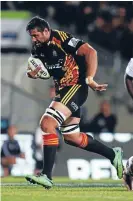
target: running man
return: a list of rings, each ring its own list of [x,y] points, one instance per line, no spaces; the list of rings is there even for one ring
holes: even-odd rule
[[[98,84],[94,79],[97,69],[98,62],[96,50],[87,43],[75,37],[70,34],[63,31],[55,30],[51,29],[47,21],[39,17],[34,17],[27,25],[26,30],[31,37],[33,44],[32,52],[32,56],[40,59],[43,63],[51,76],[53,77],[55,85],[56,91],[56,95],[50,105],[46,110],[40,121],[40,126],[42,130],[43,151],[44,153],[43,162],[43,169],[40,175],[26,176],[26,179],[32,183],[35,183],[43,186],[46,188],[50,188],[53,186],[52,175],[52,170],[59,141],[58,137],[56,133],[56,128],[59,128],[62,133],[65,142],[70,145],[83,149],[87,151],[96,153],[101,155],[109,159],[111,163],[116,169],[118,177],[122,178],[123,171],[122,156],[122,149],[119,147],[114,148],[110,148],[106,146],[89,135],[80,131],[79,125],[80,119],[80,108],[86,100],[88,96],[88,89],[89,87],[96,91],[105,91],[107,87],[107,84]],[[27,75],[31,78],[36,78],[36,75],[40,69],[38,67],[33,71],[27,72]]]

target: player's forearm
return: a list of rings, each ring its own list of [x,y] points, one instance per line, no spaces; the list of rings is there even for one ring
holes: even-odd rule
[[[97,53],[94,49],[90,49],[89,53],[85,55],[86,67],[87,67],[86,76],[87,77],[94,77],[96,73],[97,69],[97,62],[98,64],[97,59]]]

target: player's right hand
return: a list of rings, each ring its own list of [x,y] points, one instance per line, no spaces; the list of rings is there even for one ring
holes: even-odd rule
[[[40,66],[39,66],[34,69],[36,70],[32,70],[28,68],[27,71],[27,76],[31,78],[36,79],[38,76],[37,75],[41,68]]]

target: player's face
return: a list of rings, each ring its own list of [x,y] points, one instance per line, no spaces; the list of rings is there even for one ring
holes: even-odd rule
[[[38,31],[36,28],[31,30],[30,31],[30,35],[32,39],[32,42],[36,44],[37,45],[41,45],[39,44],[44,43],[48,41],[50,36],[50,33],[48,29],[46,27],[43,32]]]
[[[12,126],[10,126],[8,130],[8,135],[10,139],[13,139],[14,137],[15,134],[16,136],[17,131],[16,127]]]

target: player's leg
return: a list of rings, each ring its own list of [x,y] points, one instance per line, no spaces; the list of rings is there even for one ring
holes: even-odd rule
[[[59,102],[53,101],[50,106],[50,107],[46,109],[46,111],[42,117],[40,121],[40,125],[42,130],[43,146],[43,167],[42,171],[40,175],[36,175],[30,176],[31,175],[26,176],[26,178],[29,182],[38,184],[44,186],[45,188],[49,188],[52,187],[53,184],[52,179],[52,171],[55,160],[56,155],[56,151],[58,147],[59,143],[58,134],[57,136],[56,128],[57,128],[71,115],[71,111],[65,106],[61,103]]]
[[[80,108],[86,100],[88,96],[88,86],[86,85],[78,85],[74,86],[74,92],[71,92],[67,97],[67,93],[65,97],[60,101],[69,108],[72,113],[72,115],[65,123],[66,125],[67,126],[61,129],[63,134],[64,134],[66,142],[70,144],[92,152],[97,153],[108,158],[115,167],[117,171],[117,174],[119,178],[122,178],[123,167],[122,160],[122,152],[121,148],[116,148],[112,149],[108,147],[96,140],[91,136],[90,136],[85,133],[80,132],[80,130],[78,124],[80,120],[80,113],[79,115]],[[70,118],[72,117],[77,117],[75,118]]]
[[[43,116],[40,122],[41,128],[44,133],[43,136],[43,143],[44,163],[43,170],[42,172],[47,175],[50,180],[51,178],[51,174],[53,166],[55,159],[56,152],[59,144],[59,141],[56,129],[57,128],[62,124],[67,117],[71,115],[71,112],[62,104],[58,102],[54,101],[53,101],[50,106],[46,111],[46,112]]]
[[[122,160],[122,152],[121,148],[110,148],[93,138],[92,136],[82,132],[80,132],[79,125],[80,118],[74,117],[68,117],[70,118],[66,120],[61,127],[61,131],[64,137],[64,139],[67,144],[81,148],[87,151],[93,152],[101,155],[109,159],[116,169],[117,170],[117,174],[119,178],[122,178],[123,167]]]

